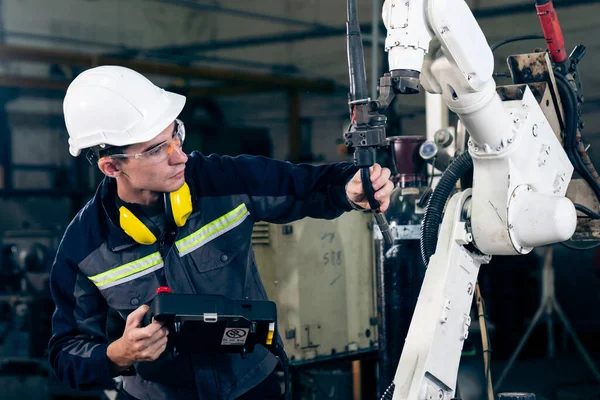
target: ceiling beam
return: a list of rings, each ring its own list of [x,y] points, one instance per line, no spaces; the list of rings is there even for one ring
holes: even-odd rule
[[[312,29],[295,32],[285,32],[272,34],[248,36],[239,38],[217,40],[174,46],[168,46],[150,49],[153,52],[160,52],[174,54],[184,54],[191,51],[197,52],[198,51],[217,50],[255,46],[259,46],[282,43],[286,43],[311,39],[321,39],[331,37],[346,35],[346,28],[341,29],[337,28],[329,28],[325,29]],[[132,50],[123,53],[129,55],[133,52]],[[361,30],[366,31],[370,28],[361,27]],[[193,56],[188,54],[189,58]],[[143,50],[139,52],[143,54]]]
[[[35,91],[66,92],[69,82],[50,79],[9,75],[0,75],[0,87],[7,88],[12,88],[25,89],[30,95]],[[277,88],[270,86],[252,86],[218,85],[207,87],[186,87],[173,89],[173,91],[184,92],[187,97],[209,97],[259,93],[277,90]]]
[[[287,43],[301,40],[320,39],[346,35],[346,27],[341,27],[323,26],[298,32],[279,33],[236,38],[232,39],[214,40],[178,46],[171,46],[151,49],[152,51],[167,52],[175,54],[182,53],[186,53],[188,57],[193,58],[188,52],[194,52],[258,46],[282,43]],[[476,9],[471,11],[477,19],[485,19],[527,13],[536,14],[535,5],[531,2],[527,2],[522,4]],[[554,4],[560,14],[560,8],[564,8],[599,3],[600,0],[554,0]],[[363,24],[360,29],[364,32],[369,32],[372,30],[370,24]],[[370,41],[365,41],[365,44],[370,44]]]
[[[156,2],[164,3],[173,5],[186,7],[200,11],[206,11],[224,13],[237,16],[261,20],[288,25],[292,25],[316,28],[326,28],[327,26],[322,24],[286,17],[239,9],[212,4],[202,4],[195,1],[187,0],[153,0]]]
[[[0,75],[0,87],[7,88],[32,89],[40,90],[57,91],[67,92],[68,82],[49,79],[8,75]]]
[[[206,68],[202,67],[181,66],[174,64],[134,60],[125,60],[114,57],[109,57],[97,54],[90,54],[67,51],[7,45],[0,45],[0,59],[10,61],[25,61],[67,65],[88,68],[100,65],[119,65],[131,68],[141,73],[155,74],[192,79],[198,79],[224,82],[230,85],[271,86],[280,89],[302,89],[322,93],[331,93],[335,91],[335,84],[332,80],[320,79],[307,79],[278,75],[262,74],[239,71]]]
[[[290,64],[280,64],[212,56],[199,54],[192,54],[190,58],[185,54],[178,56],[168,53],[163,53],[135,48],[131,48],[107,42],[88,40],[62,36],[41,34],[17,31],[3,31],[4,37],[11,38],[24,39],[53,44],[58,43],[70,44],[79,46],[83,45],[89,48],[102,48],[103,53],[107,49],[113,49],[104,55],[115,57],[130,58],[143,54],[144,60],[151,61],[167,61],[171,63],[182,64],[188,64],[192,61],[205,61],[225,65],[233,65],[237,67],[244,67],[258,69],[267,69],[273,71],[286,71],[297,72],[297,67]]]

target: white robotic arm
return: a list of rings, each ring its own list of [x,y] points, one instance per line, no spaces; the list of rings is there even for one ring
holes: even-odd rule
[[[448,204],[441,228],[435,254],[431,257],[394,381],[395,386],[394,399],[431,399],[450,400],[454,394],[460,356],[470,323],[469,312],[480,263],[488,263],[490,256],[526,254],[535,247],[568,240],[575,231],[577,218],[574,205],[564,196],[574,169],[528,85],[511,86],[512,98],[502,98],[497,92],[493,77],[494,59],[485,37],[468,6],[463,0],[385,0],[382,15],[387,30],[386,49],[389,53],[390,75],[404,89],[395,92],[416,93],[420,82],[428,92],[441,94],[449,109],[458,115],[470,135],[468,150],[473,160],[474,171],[473,188],[455,195]]]
[[[497,92],[493,77],[494,59],[485,37],[468,6],[463,0],[411,0],[405,1],[385,0],[382,14],[388,33],[386,41],[391,75],[418,84],[419,78],[427,92],[441,94],[450,110],[457,114],[470,134],[469,151],[474,160],[475,170],[473,193],[473,235],[478,249],[486,254],[526,254],[534,247],[566,240],[573,234],[576,222],[576,214],[573,204],[564,197],[574,168],[527,85],[521,86],[520,98],[503,101]],[[532,208],[527,204],[535,204],[538,216],[532,216]],[[429,52],[430,42],[441,49],[434,48]]]

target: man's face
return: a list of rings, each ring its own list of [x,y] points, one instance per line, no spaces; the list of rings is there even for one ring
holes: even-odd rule
[[[132,145],[127,148],[126,154],[132,155],[139,154],[139,157],[130,157],[120,164],[120,168],[125,175],[127,184],[134,190],[146,190],[158,192],[172,192],[177,190],[184,184],[184,171],[188,156],[181,150],[181,145],[175,132],[175,122],[173,122],[155,138],[149,141]]]

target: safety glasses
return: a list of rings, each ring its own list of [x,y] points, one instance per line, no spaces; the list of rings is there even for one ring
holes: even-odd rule
[[[167,159],[175,150],[175,148],[181,149],[185,138],[185,128],[183,122],[177,119],[176,119],[172,138],[153,147],[141,153],[131,154],[114,154],[109,157],[120,159],[132,158],[152,164],[157,164]]]

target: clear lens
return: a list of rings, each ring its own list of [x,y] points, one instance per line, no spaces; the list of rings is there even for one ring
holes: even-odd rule
[[[149,150],[142,153],[134,154],[121,154],[113,155],[114,158],[134,158],[140,160],[141,162],[145,162],[153,164],[159,163],[165,160],[174,151],[176,146],[181,150],[185,137],[185,130],[184,123],[177,119],[175,121],[175,131],[172,139],[168,140]]]

